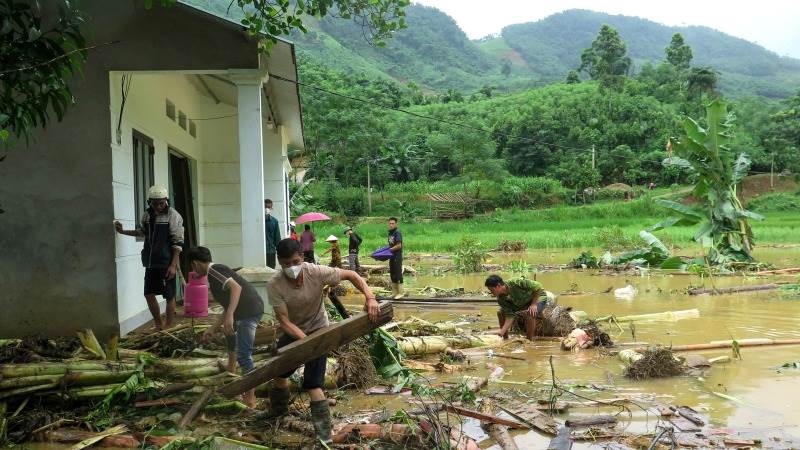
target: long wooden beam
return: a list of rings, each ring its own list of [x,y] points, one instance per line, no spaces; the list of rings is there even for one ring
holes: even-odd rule
[[[393,314],[392,303],[382,301],[379,305],[380,310],[379,319],[375,322],[370,321],[366,313],[360,313],[342,321],[334,323],[309,335],[305,338],[292,343],[279,349],[277,355],[268,359],[258,368],[234,381],[220,387],[218,393],[228,397],[232,397],[254,388],[300,366],[310,360],[325,354],[354,340],[391,321]]]

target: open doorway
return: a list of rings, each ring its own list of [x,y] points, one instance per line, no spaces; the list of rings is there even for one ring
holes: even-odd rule
[[[170,191],[172,195],[172,205],[183,218],[184,230],[184,240],[185,246],[180,258],[180,268],[185,278],[190,271],[187,249],[198,245],[197,232],[192,179],[190,160],[170,147],[169,156],[170,186]]]

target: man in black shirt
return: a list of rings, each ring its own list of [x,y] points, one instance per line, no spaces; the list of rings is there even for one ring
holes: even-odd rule
[[[221,326],[226,337],[229,354],[235,350],[237,359],[243,374],[252,370],[254,366],[252,354],[256,330],[264,312],[264,302],[253,286],[230,268],[222,264],[212,263],[211,253],[206,247],[196,247],[189,250],[189,260],[194,271],[203,276],[207,275],[209,288],[215,299],[223,306],[225,313],[202,336],[203,341],[209,340]],[[253,389],[244,394],[244,402],[251,407],[255,406],[255,395]]]
[[[402,282],[403,284],[403,267],[402,263],[403,259],[402,251],[403,247],[403,240],[402,235],[397,227],[397,218],[391,217],[388,222],[388,244],[393,253],[389,261],[390,275],[392,286],[393,298],[398,299],[403,297]]]
[[[175,278],[184,237],[183,219],[177,211],[169,205],[168,192],[163,186],[155,185],[148,189],[148,207],[135,230],[124,230],[121,222],[113,221],[117,233],[145,239],[141,255],[142,264],[145,268],[144,294],[157,330],[170,327],[174,321],[176,306],[176,285]],[[156,295],[160,295],[166,300],[166,326],[162,320]]]
[[[359,253],[359,249],[362,242],[361,237],[356,233],[354,231],[351,226],[345,229],[345,234],[349,236],[348,253],[348,261],[350,270],[360,273],[360,265],[358,257]]]

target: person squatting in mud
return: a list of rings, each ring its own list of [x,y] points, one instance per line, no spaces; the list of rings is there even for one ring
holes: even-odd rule
[[[547,305],[547,298],[542,284],[537,281],[521,278],[511,280],[507,283],[498,275],[491,275],[485,280],[485,285],[493,296],[497,298],[500,309],[497,314],[501,329],[496,333],[507,340],[509,331],[517,321],[521,320],[528,339],[533,340],[535,336],[537,318],[541,315]]]

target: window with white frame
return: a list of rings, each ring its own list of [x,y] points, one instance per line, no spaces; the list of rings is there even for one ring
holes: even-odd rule
[[[154,183],[154,147],[153,140],[135,130],[133,132],[133,156],[134,180],[135,212],[136,226],[140,223],[147,207],[147,193],[149,189]]]

